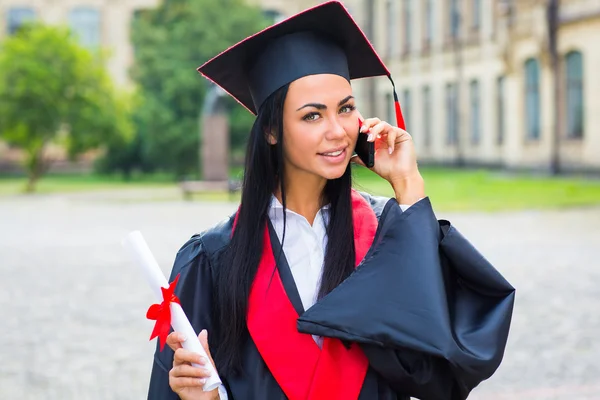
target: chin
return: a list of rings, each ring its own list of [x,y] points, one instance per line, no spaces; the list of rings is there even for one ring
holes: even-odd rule
[[[346,164],[345,166],[337,168],[332,168],[322,172],[320,175],[324,178],[330,180],[338,179],[338,178],[342,177],[346,170],[347,166]]]

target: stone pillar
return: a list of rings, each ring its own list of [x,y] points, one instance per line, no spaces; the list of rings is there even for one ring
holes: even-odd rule
[[[201,157],[203,181],[228,181],[229,177],[229,124],[227,115],[223,113],[207,114],[202,117],[201,136]]]

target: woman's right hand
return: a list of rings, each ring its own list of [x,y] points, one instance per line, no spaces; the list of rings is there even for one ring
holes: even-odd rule
[[[203,366],[210,362],[214,365],[208,346],[207,337],[207,330],[202,330],[198,337],[210,360],[206,359],[199,354],[183,349],[182,343],[186,339],[181,333],[173,332],[167,337],[167,344],[174,352],[173,368],[169,371],[169,384],[172,390],[183,400],[219,400],[218,388],[206,393],[203,388],[206,378],[210,376],[209,370],[205,368],[200,368],[192,366],[192,362]]]

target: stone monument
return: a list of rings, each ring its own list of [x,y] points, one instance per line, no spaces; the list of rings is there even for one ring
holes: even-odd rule
[[[201,119],[201,135],[200,148],[201,168],[203,181],[212,182],[220,182],[227,183],[229,178],[229,126],[228,113],[223,98],[227,96],[226,92],[217,86],[212,86],[207,93],[202,112]]]

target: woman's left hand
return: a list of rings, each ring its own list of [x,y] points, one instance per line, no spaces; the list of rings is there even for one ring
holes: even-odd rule
[[[364,120],[359,134],[369,134],[368,140],[375,143],[375,162],[371,170],[391,183],[399,203],[406,204],[413,204],[421,198],[425,197],[423,180],[418,169],[415,149],[411,135],[403,129],[393,126],[388,123],[377,118],[372,118]],[[352,161],[364,166],[359,157],[355,156]]]

